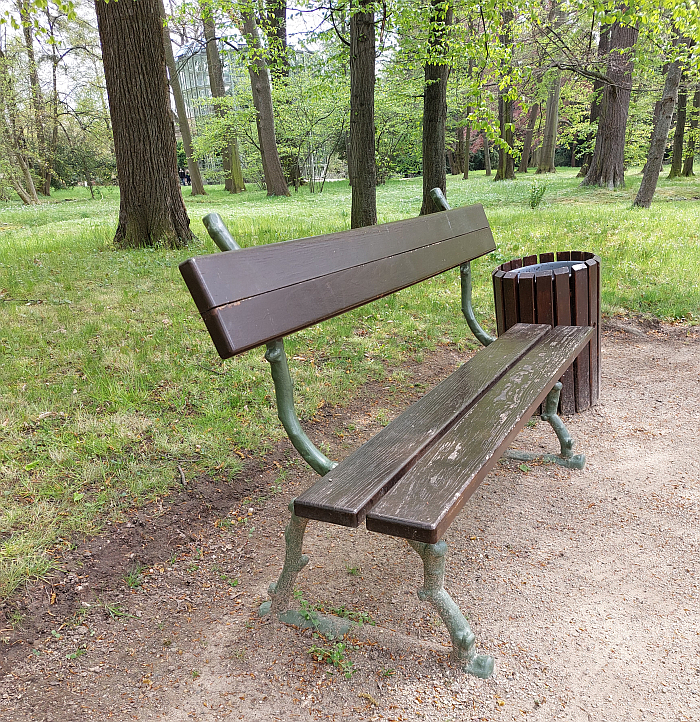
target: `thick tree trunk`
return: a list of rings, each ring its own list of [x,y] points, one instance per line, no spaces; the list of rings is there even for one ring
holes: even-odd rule
[[[670,179],[681,176],[682,172],[683,158],[683,150],[686,120],[687,93],[683,90],[678,93],[677,104],[675,133],[674,131],[671,167],[668,177]]]
[[[428,39],[429,59],[424,68],[424,91],[422,150],[423,170],[423,198],[420,216],[441,211],[441,207],[435,204],[430,194],[430,189],[439,188],[446,196],[445,134],[447,111],[446,93],[450,67],[447,63],[448,47],[448,34],[453,18],[453,8],[450,0],[431,0],[430,13],[430,29]]]
[[[376,198],[375,125],[374,120],[375,54],[375,32],[373,6],[369,0],[359,0],[359,8],[350,18],[351,45],[350,50],[350,73],[351,83],[350,106],[350,161],[352,168],[350,175],[352,183],[351,227],[355,228],[373,225],[377,223]]]
[[[605,83],[601,80],[595,79],[593,86],[592,98],[589,117],[591,127],[599,120],[602,101],[603,90]],[[599,62],[608,55],[610,45],[610,30],[609,26],[604,26],[601,30],[597,53]],[[593,156],[593,151],[586,151],[582,159],[581,169],[576,177],[585,177],[590,167]],[[587,138],[587,144],[593,141],[593,132],[589,131]]]
[[[686,150],[682,172],[682,176],[687,177],[691,177],[695,175],[693,170],[696,142],[696,136],[698,125],[698,116],[700,112],[700,91],[696,91],[694,94],[692,108],[690,115],[689,124],[690,131]]]
[[[268,196],[289,196],[290,192],[283,171],[278,151],[275,130],[270,75],[264,57],[256,22],[251,10],[241,12],[243,33],[246,39],[248,49],[252,54],[248,62],[248,66],[254,105],[257,111],[256,122],[263,169]]]
[[[160,13],[157,0],[139,0],[135,2],[107,2],[96,0],[95,6],[102,49],[104,70],[112,123],[120,191],[119,221],[114,240],[116,245],[124,247],[141,247],[163,245],[170,247],[183,247],[193,236],[181,194],[177,166],[175,137],[170,107]]]
[[[203,6],[203,23],[206,48],[208,74],[211,93],[213,98],[221,98],[225,96],[225,88],[223,76],[223,69],[216,42],[216,26],[209,7]],[[246,190],[243,178],[237,139],[232,133],[227,133],[227,138],[221,150],[222,162],[224,173],[224,189],[231,193],[239,193]],[[219,103],[215,103],[214,111],[217,116],[222,118],[226,115],[226,111]]]
[[[638,36],[638,29],[614,23],[610,32],[610,50],[607,71],[607,83],[604,88],[595,147],[590,167],[581,185],[585,186],[594,185],[612,189],[624,187],[624,161],[625,133],[630,101],[633,66],[633,49]]]
[[[167,23],[163,0],[159,0],[159,8],[161,15],[164,49],[169,78],[170,87],[172,91],[178,118],[178,123],[187,160],[188,169],[191,180],[191,196],[206,195],[204,188],[199,166],[193,155],[192,139],[185,105],[173,54],[170,34]]]
[[[530,109],[528,119],[528,123],[524,138],[524,142],[520,165],[518,169],[518,173],[527,173],[528,165],[531,153],[534,130],[540,110],[540,103],[535,103]]]
[[[561,76],[558,72],[552,83],[546,103],[546,118],[541,151],[538,164],[537,173],[551,173],[555,172],[555,156],[559,111],[559,103],[561,83]]]
[[[646,208],[650,207],[658,181],[662,161],[666,146],[674,108],[677,98],[682,71],[680,63],[676,61],[670,64],[667,72],[657,120],[655,125],[645,168],[643,179],[633,205]]]
[[[485,168],[485,176],[492,176],[492,170],[491,163],[489,142],[486,133],[483,133],[484,164]]]

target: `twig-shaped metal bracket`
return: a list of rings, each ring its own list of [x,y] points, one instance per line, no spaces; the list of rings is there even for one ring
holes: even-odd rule
[[[467,621],[458,606],[444,588],[444,579],[447,545],[443,540],[434,545],[410,540],[409,545],[422,557],[424,568],[424,585],[417,593],[420,601],[428,601],[434,606],[448,628],[453,647],[452,655],[454,660],[464,665],[464,671],[482,678],[488,678],[493,674],[494,658],[486,655],[476,655],[474,649],[475,637]]]

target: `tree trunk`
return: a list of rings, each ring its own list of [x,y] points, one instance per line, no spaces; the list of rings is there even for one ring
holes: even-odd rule
[[[469,176],[471,149],[471,122],[467,121],[464,134],[463,171],[463,179],[467,180]],[[467,106],[467,117],[471,114],[472,110],[471,106]]]
[[[358,11],[352,14],[350,20],[351,45],[350,50],[350,78],[351,82],[350,105],[350,161],[352,165],[351,179],[352,183],[351,227],[356,228],[377,224],[376,201],[376,175],[375,144],[374,103],[375,69],[375,33],[373,5],[369,0],[359,0]]]
[[[107,2],[96,0],[95,6],[102,49],[104,70],[112,123],[120,191],[120,212],[114,243],[123,247],[141,247],[163,245],[170,247],[184,247],[193,237],[180,189],[174,129],[171,114],[158,0],[140,0],[136,2]]]
[[[171,40],[164,7],[163,0],[159,0],[159,8],[161,15],[164,49],[170,84],[178,117],[178,123],[187,160],[188,169],[191,180],[191,196],[206,195],[198,163],[193,156],[192,139],[185,105],[174,59]]]
[[[248,68],[251,84],[254,105],[256,109],[256,122],[263,169],[268,196],[289,196],[290,192],[284,175],[279,156],[276,139],[270,75],[266,64],[255,18],[250,10],[241,11],[243,33],[251,56],[248,60]]]
[[[499,156],[498,168],[494,181],[511,180],[515,179],[514,158],[510,151],[514,146],[513,127],[513,103],[508,97],[509,88],[505,87],[501,88],[499,83],[499,93],[498,102],[500,133],[501,143],[498,150]],[[513,10],[507,8],[503,13],[503,31],[500,38],[508,56],[512,53],[513,38],[512,33],[512,26],[514,18]],[[510,58],[503,61],[507,63],[506,73],[510,73]]]
[[[446,196],[445,134],[447,111],[446,93],[450,67],[446,61],[449,49],[448,34],[453,18],[453,8],[450,0],[430,0],[430,28],[428,38],[428,46],[429,58],[424,67],[424,95],[422,149],[423,198],[420,216],[441,211],[443,209],[435,204],[430,194],[430,189],[439,188]]]
[[[605,84],[602,80],[596,79],[593,85],[593,90],[589,118],[590,125],[592,126],[599,120],[602,101],[603,89]],[[597,53],[599,63],[608,54],[610,46],[610,30],[609,26],[604,26],[601,30]],[[581,169],[576,177],[584,178],[589,170],[593,156],[593,151],[586,151],[582,159]],[[587,138],[587,144],[593,142],[593,131],[589,131]]]
[[[272,65],[272,72],[274,76],[288,76],[290,70],[289,59],[287,53],[287,25],[286,20],[287,0],[265,0],[265,33],[268,47],[273,51],[274,61]]]
[[[668,178],[670,179],[678,177],[682,175],[684,137],[685,132],[686,118],[687,94],[684,89],[678,92],[675,130],[673,140],[673,144],[671,166]]]
[[[531,108],[529,113],[527,126],[524,139],[524,143],[520,165],[518,169],[518,173],[527,173],[528,165],[531,152],[534,130],[540,110],[540,103],[535,103]]]
[[[537,173],[551,173],[555,172],[555,156],[559,111],[559,102],[561,83],[561,76],[558,72],[552,83],[546,103],[546,118],[541,151],[538,164]]]
[[[654,129],[645,168],[643,179],[633,205],[640,207],[649,208],[657,185],[662,161],[666,146],[674,108],[678,95],[678,90],[682,72],[681,63],[677,61],[670,64],[667,72],[657,120]]]
[[[690,131],[684,161],[682,172],[682,176],[687,177],[691,177],[695,175],[693,170],[696,142],[696,136],[698,125],[698,116],[700,112],[700,91],[696,91],[694,94],[692,108],[690,115],[689,124]]]
[[[610,32],[610,50],[607,69],[607,83],[604,88],[595,147],[589,170],[581,185],[585,186],[592,185],[614,189],[624,187],[624,161],[625,133],[630,101],[633,66],[633,49],[638,36],[638,28],[628,27],[615,23]]]
[[[483,133],[484,158],[485,174],[487,176],[491,176],[492,173],[489,142],[486,133]]]
[[[203,23],[206,46],[207,64],[210,88],[213,99],[225,97],[225,90],[222,65],[216,42],[216,28],[210,7],[202,6],[203,14]],[[224,189],[230,193],[239,193],[246,190],[243,178],[237,139],[234,134],[227,132],[224,145],[221,149],[222,163],[224,174]],[[227,113],[220,103],[214,103],[214,111],[217,117],[223,118]]]
[[[33,21],[31,17],[31,3],[26,0],[20,0],[19,11],[28,62],[29,83],[34,114],[34,129],[37,145],[37,152],[41,170],[42,183],[38,190],[43,196],[50,196],[51,169],[47,159],[47,147],[45,132],[45,112],[43,95],[41,89],[38,74],[38,67],[35,56],[34,47]]]

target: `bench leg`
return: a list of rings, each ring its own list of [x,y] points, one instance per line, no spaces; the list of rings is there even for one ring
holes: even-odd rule
[[[277,582],[272,582],[268,589],[271,600],[262,604],[259,610],[260,616],[265,616],[271,612],[276,615],[287,610],[294,588],[297,576],[309,561],[309,556],[302,554],[303,536],[309,520],[295,515],[292,502],[289,507],[291,514],[290,521],[285,530],[285,559],[283,569]]]
[[[568,468],[582,470],[585,465],[585,454],[573,455],[574,441],[572,437],[557,412],[562,385],[559,381],[548,395],[543,405],[543,412],[540,418],[551,425],[559,440],[561,451],[561,455],[547,454],[542,455],[534,453],[515,450],[510,450],[506,452],[505,456],[512,459],[526,461],[538,459],[559,464]]]
[[[444,588],[444,580],[447,546],[443,540],[435,544],[429,544],[409,540],[408,542],[424,561],[424,586],[418,590],[418,596],[421,601],[428,601],[434,606],[447,626],[453,646],[452,656],[456,661],[467,664],[462,668],[467,672],[481,678],[489,678],[493,672],[495,658],[485,655],[476,655],[474,649],[475,637],[466,619],[457,605]]]

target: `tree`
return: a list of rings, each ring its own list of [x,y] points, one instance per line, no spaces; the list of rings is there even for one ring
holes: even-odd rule
[[[349,161],[352,165],[351,227],[356,228],[377,224],[376,199],[375,126],[374,117],[375,55],[375,34],[373,6],[371,0],[358,0],[352,6],[350,22],[350,75],[351,79],[350,100],[350,156]]]
[[[682,75],[680,80],[681,84],[680,89],[677,93],[676,114],[676,124],[673,139],[671,165],[668,178],[673,179],[682,175],[684,139],[687,113],[687,93],[684,86],[684,78]]]
[[[509,77],[511,70],[511,56],[513,45],[513,28],[514,14],[511,9],[504,9],[502,22],[501,43],[505,50],[506,62],[504,77],[499,86],[498,102],[499,132],[498,167],[494,181],[511,180],[515,179],[514,161],[512,150],[514,146],[513,121],[513,107],[512,88]]]
[[[425,79],[423,113],[423,199],[420,214],[424,215],[442,210],[433,200],[430,194],[430,189],[438,187],[446,194],[445,143],[445,128],[447,112],[447,83],[449,75],[448,53],[449,49],[448,34],[453,18],[453,8],[451,0],[431,0],[430,5],[428,41],[428,58],[423,70]]]
[[[176,145],[169,98],[161,19],[158,0],[108,2],[96,0],[95,4],[112,125],[120,189],[120,212],[114,243],[122,247],[140,247],[162,245],[169,247],[185,246],[193,236],[181,194],[177,168]]]
[[[631,94],[631,81],[634,64],[632,54],[639,32],[637,27],[624,24],[618,19],[610,29],[610,50],[608,57],[607,69],[595,146],[590,167],[581,185],[585,186],[594,185],[612,189],[624,187],[624,165],[625,133]]]
[[[274,121],[271,80],[252,7],[241,7],[242,31],[246,41],[248,50],[248,66],[254,105],[257,112],[256,119],[261,156],[268,196],[289,196],[290,192],[285,179],[278,152]]]
[[[649,208],[656,188],[665,150],[672,117],[678,94],[679,84],[681,80],[682,70],[680,61],[676,60],[670,64],[666,74],[665,82],[658,110],[657,120],[654,129],[644,172],[643,179],[633,205],[639,207]]]
[[[204,35],[205,39],[208,74],[211,94],[214,99],[214,114],[221,119],[225,117],[226,111],[220,99],[225,96],[225,89],[222,64],[217,45],[215,21],[211,9],[202,4]],[[226,127],[223,146],[220,150],[224,172],[224,189],[234,194],[246,191],[241,164],[237,135]]]
[[[530,109],[528,117],[528,122],[525,134],[521,160],[518,172],[523,173],[527,173],[528,165],[531,152],[533,135],[537,119],[540,113],[540,102],[534,102]]]
[[[696,144],[696,140],[698,124],[698,118],[700,111],[700,91],[695,90],[689,122],[689,136],[682,171],[682,177],[690,177],[694,176],[693,168]]]
[[[539,155],[537,173],[551,173],[555,172],[555,155],[558,123],[559,119],[559,102],[561,86],[561,71],[557,70],[553,75],[546,102],[546,117],[541,149]]]
[[[164,47],[170,85],[175,103],[178,119],[178,123],[186,156],[188,169],[191,180],[191,195],[206,195],[198,163],[194,158],[193,151],[191,133],[184,100],[173,54],[171,39],[164,7],[163,0],[159,0],[159,8],[161,15]]]

